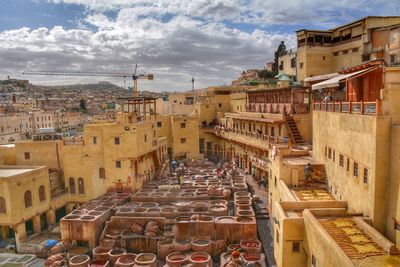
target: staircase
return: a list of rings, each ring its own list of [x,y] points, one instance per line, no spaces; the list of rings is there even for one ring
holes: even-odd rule
[[[298,129],[296,124],[292,116],[288,116],[284,119],[286,119],[286,124],[291,138],[293,143],[296,144],[302,143],[303,141],[303,140]]]

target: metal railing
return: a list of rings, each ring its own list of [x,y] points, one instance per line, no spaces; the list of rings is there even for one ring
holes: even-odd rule
[[[374,102],[343,102],[339,101],[335,102],[325,102],[319,101],[313,103],[313,110],[318,111],[334,112],[354,114],[371,115],[381,115],[381,108],[380,110],[381,100],[377,100]]]

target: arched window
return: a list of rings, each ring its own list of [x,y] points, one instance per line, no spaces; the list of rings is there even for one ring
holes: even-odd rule
[[[4,198],[2,197],[0,197],[0,213],[6,213],[6,203]]]
[[[103,168],[99,168],[99,178],[101,179],[105,179],[105,169]]]
[[[78,190],[79,194],[85,194],[84,185],[84,181],[82,177],[81,176],[78,180]]]
[[[69,184],[70,192],[71,194],[75,194],[76,193],[75,186],[75,181],[73,177],[70,177],[69,180]]]
[[[28,208],[32,206],[32,195],[30,191],[26,191],[24,195],[25,207]]]
[[[46,199],[46,193],[45,188],[42,184],[39,188],[39,198],[40,202],[45,201]]]

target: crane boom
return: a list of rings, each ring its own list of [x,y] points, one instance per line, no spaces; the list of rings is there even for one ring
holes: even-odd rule
[[[154,80],[154,75],[152,74],[141,74],[137,75],[136,72],[137,68],[137,64],[134,73],[116,73],[106,72],[84,71],[26,71],[21,74],[26,75],[33,75],[56,76],[67,76],[96,77],[106,77],[127,78],[131,78],[134,82],[134,91],[133,96],[138,96],[138,85],[137,81],[138,79],[149,80]]]

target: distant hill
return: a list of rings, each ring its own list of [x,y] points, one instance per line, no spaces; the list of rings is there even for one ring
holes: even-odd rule
[[[78,89],[81,90],[114,90],[118,91],[125,90],[127,91],[127,89],[111,83],[96,83],[94,84],[81,84],[67,85],[47,86],[41,86],[44,88],[50,88],[58,90],[69,90],[67,89],[74,90]]]

